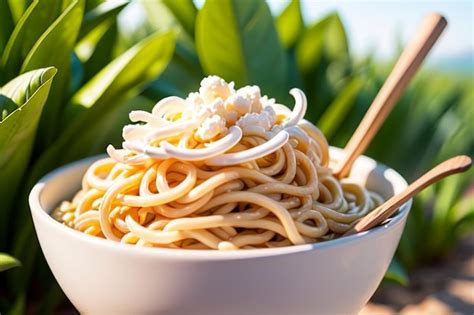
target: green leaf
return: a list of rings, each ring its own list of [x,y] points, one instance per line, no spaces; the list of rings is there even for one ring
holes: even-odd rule
[[[300,37],[295,48],[296,62],[303,76],[304,88],[309,104],[318,110],[312,112],[314,119],[318,119],[327,107],[337,96],[341,91],[344,82],[350,73],[351,62],[349,57],[347,40],[344,28],[337,14],[332,13],[327,16],[306,30]]]
[[[177,32],[177,36],[176,43],[178,52],[178,46],[181,46],[181,52],[187,51],[184,53],[191,55],[196,62],[195,66],[200,68],[199,61],[196,51],[194,40],[194,29],[192,34],[188,33],[183,24],[177,17],[184,18],[184,15],[190,15],[190,11],[193,11],[189,4],[185,4],[184,7],[176,6],[175,10],[182,10],[185,12],[174,12],[169,8],[177,3],[181,4],[181,1],[176,1],[170,2],[169,6],[162,0],[156,0],[152,1],[140,1],[144,15],[141,25],[134,30],[121,30],[120,34],[120,38],[132,43],[137,41],[137,39],[141,39],[153,32],[163,32],[172,29]],[[185,3],[190,0],[184,0]]]
[[[347,116],[355,102],[358,95],[362,89],[364,82],[359,78],[354,78],[342,91],[328,107],[320,119],[317,124],[325,136],[329,139],[331,138],[344,122]],[[310,108],[308,112],[311,114],[311,112],[317,110],[316,108]]]
[[[178,21],[179,21],[183,28],[191,38],[194,38],[194,30],[196,17],[197,13],[197,10],[192,0],[163,0],[164,4],[168,7]]]
[[[218,75],[228,81],[234,81],[238,87],[246,84],[259,85],[263,91],[272,97],[281,98],[286,97],[288,88],[287,83],[287,57],[280,43],[269,8],[264,1],[246,0],[208,0],[198,14],[196,25],[196,47],[205,73]]]
[[[197,90],[204,75],[201,68],[197,65],[193,54],[189,55],[180,43],[177,42],[175,53],[172,59],[161,76],[150,85],[144,92],[145,95],[153,99],[161,99],[161,98],[173,95],[182,97],[186,97],[189,93]]]
[[[9,5],[11,12],[13,20],[15,23],[20,20],[20,19],[32,1],[30,0],[2,0]]]
[[[0,272],[5,271],[12,268],[16,267],[21,266],[21,263],[15,258],[4,253],[0,253]]]
[[[101,39],[104,35],[116,21],[106,21],[96,27],[84,37],[76,42],[75,53],[80,61],[84,63],[88,61],[94,53],[96,46]]]
[[[184,30],[183,26],[169,7],[165,4],[163,0],[155,0],[153,1],[140,1],[140,4],[142,7],[144,15],[144,19],[142,21],[141,27],[135,30],[131,30],[131,35],[137,35],[141,36],[145,35],[150,31],[166,31],[172,28],[176,28],[179,30],[178,39],[182,33],[185,37],[189,38],[189,36]]]
[[[94,148],[87,153],[94,154],[105,153],[105,148],[110,144],[120,146],[123,140],[122,135],[122,130],[123,126],[130,123],[129,116],[130,111],[135,110],[142,110],[151,111],[156,102],[142,96],[136,96],[116,106],[105,113],[101,123],[93,124],[87,129],[82,131],[81,137],[77,139],[75,145],[82,148],[86,148],[92,144]]]
[[[463,216],[458,219],[455,223],[454,228],[455,236],[461,239],[470,233],[474,230],[474,198],[471,198],[470,202],[470,206],[468,212]]]
[[[10,98],[6,97],[5,96],[0,94],[0,122],[8,117],[8,115],[9,115],[18,108],[18,107],[15,102],[13,102]]]
[[[41,118],[39,127],[40,133],[40,146],[44,146],[50,143],[57,133],[59,116],[63,105],[64,92],[69,88],[69,77],[71,62],[71,56],[81,24],[84,7],[84,0],[74,0],[48,28],[41,36],[32,48],[23,63],[21,72],[25,72],[30,70],[47,66],[55,66],[58,70],[58,75],[52,87],[51,95],[44,109],[44,113]]]
[[[317,22],[306,30],[301,37],[299,42],[296,47],[296,55],[299,68],[302,73],[310,73],[317,67],[324,53],[324,43],[326,31],[334,18],[334,15],[329,15]]]
[[[409,279],[408,281],[408,276],[404,268],[403,267],[397,259],[398,258],[393,258],[387,271],[385,275],[384,280],[388,280],[405,286],[408,285]]]
[[[338,14],[332,15],[332,22],[329,27],[327,31],[325,43],[325,49],[328,56],[331,56],[331,60],[336,60],[345,59],[349,57],[349,45],[347,35],[343,24]]]
[[[26,302],[25,293],[23,292],[18,295],[8,311],[8,315],[22,315],[26,314]]]
[[[462,196],[470,185],[473,172],[471,169],[470,171],[447,178],[434,186],[436,190],[436,197],[433,207],[433,215],[430,224],[430,232],[431,237],[427,240],[426,245],[427,250],[433,257],[440,256],[448,252],[451,247],[462,237],[464,228],[468,226],[470,220],[464,218],[469,218],[474,212],[474,197],[470,196]],[[459,222],[468,222],[466,224]],[[457,229],[461,226],[460,230]]]
[[[96,7],[108,0],[86,0],[85,11],[86,12],[88,12],[92,10]]]
[[[15,198],[22,179],[26,172],[32,149],[40,116],[51,86],[52,79],[56,73],[56,69],[51,67],[28,72],[18,77],[13,80],[0,89],[0,96],[3,98],[8,98],[11,102],[15,103],[18,108],[14,111],[4,120],[0,122],[0,175],[0,194],[2,201],[2,206],[0,210],[0,249],[4,244],[9,222],[7,219],[9,210]]]
[[[290,88],[296,87],[304,90],[303,78],[302,77],[297,65],[295,53],[294,49],[291,49],[288,54],[287,58],[288,62],[288,83]]]
[[[89,80],[96,74],[104,67],[113,59],[113,55],[116,39],[117,41],[118,30],[117,23],[113,21],[109,24],[103,23],[102,25],[106,28],[103,30],[99,26],[91,33],[95,33],[96,31],[100,31],[99,38],[94,41],[96,42],[90,42],[88,43],[91,53],[87,60],[83,60],[84,64],[84,80]]]
[[[69,117],[70,123],[57,139],[35,163],[23,191],[24,201],[29,190],[40,177],[57,166],[98,152],[105,152],[105,147],[99,146],[103,139],[98,135],[101,131],[100,126],[106,122],[108,114],[112,112],[125,101],[137,95],[146,85],[160,74],[166,66],[174,52],[175,36],[173,32],[163,34],[154,34],[133,47],[113,61],[80,89],[75,95],[68,107],[71,111]],[[18,207],[17,222],[23,223],[15,230],[14,241],[11,252],[25,264],[21,274],[13,274],[9,280],[9,284],[15,292],[24,291],[30,281],[35,260],[35,254],[38,250],[38,246],[34,239],[34,229],[28,213],[28,205],[23,201]],[[84,132],[90,129],[98,130],[97,132],[91,133]]]
[[[464,187],[463,182],[463,174],[457,174],[457,175],[446,178],[435,186],[437,191],[436,197],[436,201],[433,207],[433,215],[432,222],[433,234],[439,237],[443,237],[445,233],[450,233],[449,229],[453,226],[449,226],[450,220],[450,210],[461,196]],[[436,239],[432,239],[432,243],[436,243]]]
[[[62,0],[34,0],[17,23],[9,39],[3,52],[2,59],[6,79],[11,79],[19,74],[19,70],[24,59],[41,36],[60,13]]]
[[[130,1],[124,0],[118,0],[114,1],[109,1],[101,3],[85,14],[78,38],[81,39],[83,38],[90,32],[105,21],[111,20],[115,20],[117,16],[121,11],[128,3]]]
[[[426,250],[426,238],[429,234],[425,214],[424,203],[420,195],[424,193],[430,193],[430,188],[427,189],[414,198],[413,204],[409,214],[407,222],[397,250],[397,258],[408,271],[411,271],[419,266]]]
[[[301,12],[301,6],[299,0],[292,0],[290,3],[276,20],[276,26],[278,31],[279,37],[283,45],[288,48],[292,47],[296,42],[303,31],[305,27]]]
[[[69,61],[71,50],[76,40],[78,31],[81,24],[84,6],[84,1],[80,0],[76,0],[72,2],[53,23],[47,29],[41,36],[31,49],[25,59],[23,63],[21,71],[25,72],[30,70],[41,64],[50,63],[48,64],[58,63],[65,60]],[[60,52],[64,52],[62,55],[58,56]]]
[[[324,56],[325,56],[332,62],[334,61],[348,58],[349,52],[347,38],[343,25],[338,15],[333,12],[306,30],[298,42],[296,49],[297,60],[300,68],[303,73],[309,73],[315,70]]]
[[[148,83],[162,72],[168,63],[174,50],[175,42],[175,36],[174,32],[170,32],[163,34],[155,34],[142,41],[131,48],[123,54],[114,60],[82,87],[72,98],[66,109],[64,121],[68,124],[92,107],[96,110],[104,111],[113,107],[116,100],[142,89]]]
[[[83,65],[77,55],[77,54],[73,53],[71,59],[71,68],[70,79],[69,79],[71,83],[70,86],[70,94],[72,94],[76,92],[82,85],[84,81],[84,69]]]
[[[156,102],[141,96],[137,96],[106,111],[99,123],[92,124],[81,131],[81,136],[75,139],[74,147],[81,147],[83,153],[88,151],[88,154],[105,153],[105,147],[109,144],[119,145],[122,141],[122,129],[125,124],[129,123],[129,119],[128,115],[131,110],[145,110],[150,111]],[[20,294],[28,285],[34,267],[36,271],[39,265],[37,256],[39,244],[36,241],[33,226],[30,218],[26,214],[28,209],[26,204],[20,205],[24,219],[20,216],[17,220],[23,223],[17,228],[14,239],[15,241],[14,251],[18,257],[22,257],[23,267],[20,272],[13,271],[9,273],[9,283],[13,292]],[[50,288],[47,296],[43,297],[41,308],[46,308],[57,301],[58,296],[55,292],[51,292]],[[41,280],[43,286],[48,286],[45,280]],[[30,183],[26,186],[30,187],[33,182],[30,176]],[[93,152],[88,146],[93,145]],[[25,196],[29,189],[28,187],[25,191]],[[44,314],[50,314],[46,310]],[[53,290],[55,285],[52,282]]]
[[[14,25],[9,5],[7,1],[0,1],[0,20],[2,24],[1,23],[0,32],[0,56],[1,56],[9,38],[14,27]],[[0,77],[0,81],[1,83],[1,79]]]

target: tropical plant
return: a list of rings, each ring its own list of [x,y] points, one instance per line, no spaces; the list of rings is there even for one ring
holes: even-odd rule
[[[39,253],[27,205],[27,194],[33,183],[49,170],[69,161],[102,151],[103,147],[119,129],[130,107],[149,107],[152,103],[139,95],[146,85],[159,76],[173,56],[175,44],[175,31],[171,30],[151,34],[123,52],[117,53],[113,49],[117,40],[117,15],[128,3],[123,1],[107,2],[99,1],[65,0],[5,1],[1,0],[0,53],[1,57],[0,82],[3,86],[0,91],[0,188],[1,200],[0,213],[0,251],[7,252],[22,262],[22,266],[0,275],[0,312],[9,308],[9,313],[24,313],[28,294],[33,286],[38,286],[39,291],[47,292],[39,309],[47,313],[55,300],[61,299],[57,287]],[[18,265],[17,259],[2,254],[0,262],[1,270]]]
[[[293,0],[278,17],[274,18],[264,0],[207,0],[200,10],[189,0],[150,0],[136,1],[130,5],[142,8],[143,17],[139,22],[119,21],[118,14],[128,5],[127,1],[80,0],[0,0],[0,87],[0,164],[0,271],[23,264],[0,275],[0,313],[24,314],[28,303],[32,311],[49,314],[64,298],[39,252],[27,206],[27,195],[33,184],[44,174],[62,164],[90,155],[103,152],[107,143],[120,144],[121,130],[131,109],[149,109],[160,99],[169,95],[184,96],[197,89],[202,76],[216,74],[239,85],[256,84],[267,94],[286,104],[291,104],[287,91],[293,86],[305,90],[309,103],[308,117],[320,127],[333,145],[344,146],[380,87],[386,74],[371,58],[356,60],[351,56],[344,26],[335,12],[311,25],[303,23],[299,1]],[[409,179],[438,161],[453,154],[474,152],[473,128],[468,122],[473,119],[471,79],[446,78],[427,72],[418,76],[370,147],[368,154],[398,170]],[[446,253],[468,229],[474,218],[473,197],[464,195],[472,174],[459,176],[433,187],[417,199],[399,250],[398,259],[394,261],[386,278],[406,284],[405,269]]]
[[[406,178],[412,179],[421,172],[454,155],[463,154],[474,155],[474,127],[471,122],[474,118],[474,110],[472,106],[474,99],[474,94],[472,90],[473,78],[454,78],[450,75],[446,75],[425,71],[414,83],[411,89],[400,103],[399,107],[376,140],[370,153],[381,158],[402,171]],[[473,187],[473,169],[464,174],[457,175],[429,188],[415,198],[408,222],[398,250],[398,256],[403,265],[410,270],[424,263],[429,263],[447,256],[450,250],[456,246],[457,241],[472,233],[474,225],[474,194],[468,192],[469,187]],[[397,140],[391,146],[386,143],[389,138]],[[415,163],[404,163],[416,156]],[[394,127],[403,121],[403,129]],[[401,133],[401,138],[396,137]]]

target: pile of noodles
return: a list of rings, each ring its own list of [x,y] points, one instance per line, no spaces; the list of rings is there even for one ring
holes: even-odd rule
[[[293,111],[260,94],[258,86],[248,86],[238,90],[218,77],[212,76],[203,79],[199,92],[190,94],[187,99],[172,97],[161,100],[151,112],[135,111],[130,113],[130,119],[138,124],[125,126],[123,132],[123,149],[108,148],[109,158],[101,159],[90,166],[83,178],[81,190],[69,201],[64,201],[52,214],[55,219],[76,230],[95,236],[119,242],[151,247],[224,250],[275,247],[318,242],[336,237],[349,229],[355,222],[382,202],[380,197],[361,186],[347,180],[337,181],[329,167],[329,149],[325,137],[314,125],[303,119],[306,109],[306,99],[302,91],[293,88],[290,92],[296,99]]]

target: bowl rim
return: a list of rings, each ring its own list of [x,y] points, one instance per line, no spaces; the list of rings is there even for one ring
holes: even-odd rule
[[[317,243],[251,250],[218,251],[214,250],[194,250],[190,249],[184,250],[168,248],[153,248],[124,244],[88,235],[67,226],[55,220],[50,214],[48,210],[44,209],[40,202],[40,195],[47,184],[67,170],[79,167],[85,164],[89,164],[106,155],[101,154],[76,161],[59,167],[42,177],[34,186],[29,195],[29,203],[31,214],[35,218],[34,225],[44,225],[46,229],[54,229],[65,236],[108,250],[118,251],[123,254],[140,255],[150,257],[164,257],[177,258],[181,260],[234,260],[283,255],[295,253],[301,253],[316,250],[321,250],[343,246],[349,246],[353,243],[372,237],[379,238],[385,232],[403,223],[403,219],[408,215],[412,204],[412,198],[403,204],[395,216],[382,225],[367,231],[344,237]],[[391,172],[390,176],[400,183],[407,186],[407,182],[399,173],[367,156],[361,156],[356,160],[362,160],[374,164],[376,168],[382,167],[386,171]],[[340,156],[342,152],[341,148],[331,147],[332,153]]]

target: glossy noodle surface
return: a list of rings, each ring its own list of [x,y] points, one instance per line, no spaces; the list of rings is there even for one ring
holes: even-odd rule
[[[82,188],[71,201],[64,201],[52,214],[54,218],[72,228],[91,235],[123,243],[154,247],[228,250],[275,247],[318,242],[334,238],[348,230],[355,222],[382,202],[381,197],[348,180],[337,181],[329,167],[329,147],[324,135],[311,123],[303,119],[307,107],[305,94],[298,89],[290,90],[296,102],[292,110],[261,94],[258,86],[248,86],[235,90],[233,85],[214,75],[202,80],[199,92],[192,93],[185,99],[170,96],[158,102],[151,112],[134,111],[129,114],[133,124],[124,127],[122,148],[108,147],[109,157],[95,162],[87,171],[82,182]]]

